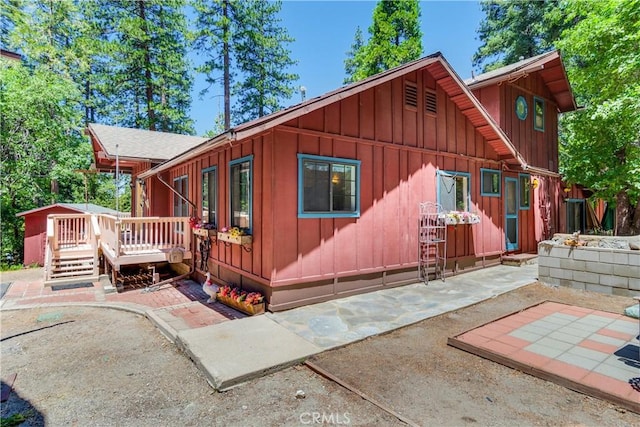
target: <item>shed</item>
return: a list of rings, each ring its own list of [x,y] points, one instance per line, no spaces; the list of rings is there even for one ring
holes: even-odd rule
[[[15,216],[24,217],[25,225],[24,230],[24,254],[23,263],[25,266],[35,264],[44,265],[47,227],[47,216],[53,214],[75,214],[79,213],[98,214],[118,214],[115,210],[89,203],[58,203],[37,208],[19,213]]]

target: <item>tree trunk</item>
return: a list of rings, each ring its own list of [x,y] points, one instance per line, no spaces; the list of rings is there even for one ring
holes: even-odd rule
[[[153,131],[156,130],[156,123],[155,112],[153,108],[153,86],[151,68],[150,48],[147,41],[143,44],[144,54],[145,86],[146,86],[146,99],[147,111],[148,129]],[[144,23],[144,27],[145,33],[149,33],[146,27],[145,6],[143,0],[138,1],[139,16]]]
[[[631,233],[632,220],[633,212],[630,205],[630,201],[627,192],[623,190],[619,192],[616,196],[616,235],[623,236],[630,235]]]
[[[223,3],[223,14],[224,18],[223,35],[223,74],[224,96],[224,123],[225,131],[230,129],[230,54],[230,45],[229,47],[230,32],[228,14],[229,1],[225,0]]]

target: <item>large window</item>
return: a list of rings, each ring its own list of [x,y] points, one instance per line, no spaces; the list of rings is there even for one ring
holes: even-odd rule
[[[217,169],[214,167],[213,167],[202,170],[202,221],[211,224],[215,227],[217,227],[217,205],[218,207],[217,186],[218,182],[217,177]]]
[[[173,186],[176,193],[173,194],[173,215],[176,217],[185,217],[189,216],[189,207],[187,202],[188,196],[188,178],[186,175],[175,178],[173,182]],[[179,232],[183,232],[182,223],[178,223],[176,231]],[[182,197],[178,196],[179,193]]]
[[[497,170],[487,169],[481,168],[481,195],[486,196],[499,197],[501,193],[501,187],[500,189],[501,179],[501,172]]]
[[[544,118],[544,100],[538,97],[534,97],[534,129],[540,131],[544,131],[544,125],[545,127]]]
[[[471,204],[470,197],[470,174],[462,172],[438,171],[437,175],[438,179],[438,202],[445,211],[470,211]]]
[[[531,182],[530,175],[526,174],[519,174],[519,187],[520,191],[519,204],[519,209],[526,210],[530,208],[531,190]]]
[[[230,170],[230,210],[231,226],[245,229],[246,233],[251,233],[252,223],[252,167],[253,155],[229,162]]]
[[[299,217],[360,217],[360,161],[354,160],[298,154],[299,166],[299,195],[298,199],[299,211]]]

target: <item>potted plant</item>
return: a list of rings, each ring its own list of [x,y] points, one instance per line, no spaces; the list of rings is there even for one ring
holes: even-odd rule
[[[258,292],[248,292],[232,285],[225,285],[219,288],[217,295],[217,300],[224,304],[247,314],[252,315],[264,313],[265,307],[264,296]]]

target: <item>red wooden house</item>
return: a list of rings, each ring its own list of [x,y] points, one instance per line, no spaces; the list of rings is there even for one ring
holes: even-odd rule
[[[465,84],[440,54],[434,54],[259,119],[242,124],[175,157],[133,177],[147,182],[162,174],[175,188],[170,207],[173,215],[194,215],[218,229],[237,226],[248,233],[243,244],[232,243],[229,234],[213,235],[206,265],[216,279],[266,293],[272,311],[346,295],[416,281],[418,203],[437,200],[451,210],[473,211],[480,216],[480,224],[452,227],[448,238],[449,271],[455,272],[496,264],[508,252],[536,252],[538,241],[561,229],[562,184],[558,172],[557,113],[576,109],[572,93],[558,53],[552,52],[479,76]]]
[[[451,227],[448,240],[448,274],[499,263],[506,253],[537,251],[537,242],[562,229],[563,188],[558,171],[557,113],[576,109],[559,54],[552,52],[479,76],[465,85],[439,52],[237,127],[194,146],[155,167],[149,162],[131,163],[132,182],[141,183],[134,190],[134,200],[147,199],[149,208],[145,215],[195,216],[219,232],[230,227],[241,227],[247,236],[197,230],[200,250],[210,244],[209,253],[201,251],[190,261],[199,279],[207,268],[215,279],[265,293],[271,310],[280,310],[336,297],[416,282],[418,261],[418,203],[431,200],[442,204],[446,210],[470,211],[480,216],[480,224]],[[188,234],[189,230],[176,225],[174,232]],[[155,185],[158,178],[172,186]]]

